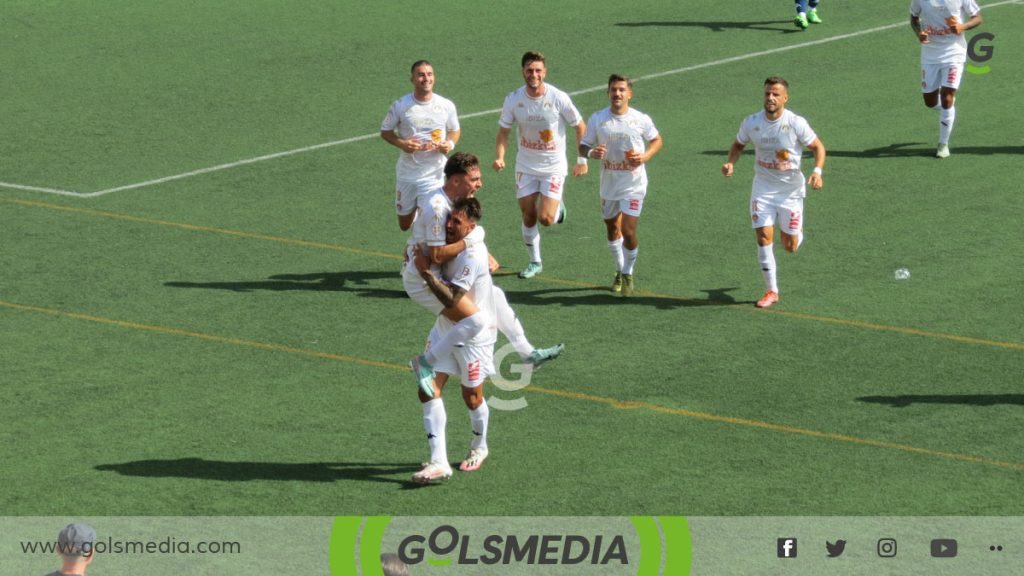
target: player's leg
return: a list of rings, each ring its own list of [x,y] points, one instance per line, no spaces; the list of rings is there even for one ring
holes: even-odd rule
[[[493,344],[484,346],[470,346],[458,350],[455,355],[462,372],[462,396],[469,412],[472,431],[472,439],[467,457],[460,465],[461,471],[473,471],[478,470],[488,455],[487,434],[489,422],[489,408],[484,398],[483,391],[484,380],[494,372]]]
[[[601,202],[603,220],[606,226],[608,245],[615,269],[615,274],[611,290],[615,293],[621,293],[622,287],[622,270],[624,262],[623,245],[623,239],[621,229],[621,213],[618,200],[607,200],[602,197]]]
[[[440,313],[455,324],[442,337],[431,343],[422,355],[418,358],[421,364],[425,362],[428,366],[436,363],[439,359],[452,353],[456,346],[462,344],[473,337],[486,327],[486,315],[477,308],[470,298],[464,297],[452,307],[446,307]]]
[[[563,344],[558,344],[552,347],[540,349],[534,348],[525,335],[525,331],[515,312],[508,303],[506,294],[497,285],[493,286],[492,298],[495,306],[496,320],[498,330],[505,335],[521,358],[536,367],[558,357],[564,348]]]
[[[419,188],[415,182],[398,181],[396,185],[396,196],[395,205],[399,228],[403,231],[408,231],[417,217],[416,198],[419,192]]]
[[[634,289],[634,267],[638,257],[639,245],[637,231],[639,219],[643,204],[643,195],[628,197],[620,201],[621,219],[621,226],[623,238],[623,251],[624,259],[622,271],[623,278],[622,296],[627,297],[632,296]]]
[[[955,120],[955,97],[961,81],[964,64],[949,64],[944,67],[939,95],[941,109],[939,113],[939,145],[935,156],[943,158],[950,156],[948,144]]]
[[[764,198],[756,198],[751,200],[751,216],[754,228],[756,241],[758,248],[758,258],[766,288],[765,294],[755,305],[762,308],[770,306],[778,300],[778,291],[776,265],[773,243],[774,239],[774,223],[776,216],[776,208]]]
[[[803,199],[798,197],[793,197],[785,202],[779,209],[779,220],[778,225],[780,232],[780,238],[784,248],[787,252],[796,253],[803,240]]]
[[[921,63],[921,88],[924,105],[928,108],[938,111],[940,107],[939,91],[941,86],[942,73],[943,73],[941,66],[936,64]]]
[[[794,20],[794,24],[799,28],[804,29],[808,29],[807,4],[807,0],[795,0],[795,3],[797,14]]]
[[[561,218],[559,216],[562,209],[564,178],[560,176],[549,176],[540,180],[540,186],[539,191],[541,196],[538,208],[538,218],[541,225],[547,226],[564,221],[564,213]]]
[[[819,24],[823,22],[817,12],[817,8],[819,4],[819,0],[810,0],[808,4],[809,9],[807,12],[807,18],[810,23]]]
[[[443,401],[440,396],[440,392],[448,378],[448,373],[438,372],[435,378],[435,398],[428,397],[420,390],[419,395],[422,407],[424,426],[430,451],[430,460],[424,464],[422,469],[413,474],[412,481],[421,484],[427,484],[448,479],[452,473],[447,454],[446,435],[447,417]]]
[[[517,197],[522,216],[522,235],[529,257],[529,262],[526,268],[518,274],[522,278],[530,278],[542,271],[540,230],[538,224],[538,214],[537,207],[540,194],[540,180],[517,172]]]

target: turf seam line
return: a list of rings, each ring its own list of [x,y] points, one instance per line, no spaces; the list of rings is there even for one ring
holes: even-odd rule
[[[531,384],[523,389],[552,396],[603,404],[616,409],[645,411],[706,421],[801,435],[809,437],[877,448],[894,450],[957,461],[987,465],[1024,472],[1024,463],[1001,461],[973,455],[933,450],[906,444],[864,438],[738,417],[726,416],[680,408],[673,408],[640,401],[628,401],[578,392],[543,388]],[[45,314],[53,317],[80,320],[128,329],[174,336],[179,336],[268,351],[280,352],[314,358],[408,372],[408,366],[392,363],[241,338],[211,334],[176,328],[153,325],[31,305],[13,303],[0,300],[0,308]]]
[[[136,189],[264,161],[356,142],[379,137],[379,131],[372,133],[268,154],[136,183],[124,185],[86,193],[0,182],[0,187],[86,198],[94,198],[112,193]],[[906,20],[900,22],[810,41],[731,57],[637,77],[633,82],[651,80],[793,50],[844,40],[908,25]],[[459,119],[469,119],[499,113],[501,108],[460,115]],[[607,85],[601,85],[568,92],[572,96],[580,95],[605,90]],[[1019,4],[1021,0],[1005,0],[980,7],[984,9],[1010,4]]]

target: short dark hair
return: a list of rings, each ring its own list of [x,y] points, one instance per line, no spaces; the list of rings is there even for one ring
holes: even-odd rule
[[[413,63],[410,70],[411,74],[415,74],[416,69],[421,66],[426,65],[433,67],[432,63],[429,61],[424,59],[420,59]]]
[[[535,62],[540,62],[546,64],[546,62],[544,54],[538,51],[528,51],[522,56],[521,63],[521,68],[526,68],[530,63]]]
[[[470,169],[475,167],[479,168],[479,159],[475,155],[465,152],[460,151],[453,154],[447,161],[444,168],[444,172],[446,180],[456,175],[462,175],[467,174]]]
[[[779,76],[770,76],[764,81],[764,86],[779,84],[784,86],[788,92],[789,86],[787,81],[783,78]]]
[[[608,88],[611,88],[611,85],[616,82],[626,82],[628,87],[631,89],[632,87],[632,81],[630,77],[614,73],[609,76],[608,83]]]
[[[465,197],[454,201],[450,212],[457,212],[464,213],[469,219],[475,223],[480,221],[482,217],[482,206],[476,197]]]

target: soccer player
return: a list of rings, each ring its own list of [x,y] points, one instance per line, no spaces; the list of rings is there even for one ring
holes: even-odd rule
[[[950,155],[948,143],[955,120],[955,96],[960,84],[966,60],[967,43],[962,32],[978,27],[982,22],[979,7],[975,0],[912,0],[910,8],[910,24],[921,45],[921,72],[924,106],[939,111],[939,141],[935,157],[945,158]]]
[[[633,270],[638,254],[637,227],[648,183],[645,165],[662,147],[663,141],[650,116],[628,106],[633,95],[631,78],[613,73],[609,78],[607,90],[610,106],[592,115],[587,122],[587,131],[579,147],[579,157],[602,159],[602,170],[600,178],[600,194],[603,217],[607,230],[608,246],[617,269],[611,290],[629,298],[634,292]]]
[[[453,201],[472,196],[483,186],[478,159],[475,155],[457,151],[448,160],[444,168],[445,182],[442,187],[418,196],[417,207],[422,216],[413,223],[411,236],[406,251],[406,263],[403,269],[403,285],[409,297],[435,315],[443,315],[456,324],[446,338],[434,341],[434,345],[423,354],[412,359],[410,365],[422,389],[429,395],[434,374],[433,363],[452,349],[484,328],[484,319],[470,298],[459,300],[454,307],[443,305],[430,290],[421,274],[412,263],[418,251],[423,253],[435,268],[435,275],[440,276],[439,267],[478,242],[482,243],[485,233],[482,227],[476,225],[470,233],[450,243],[446,240],[446,226]],[[549,348],[534,348],[525,335],[525,331],[500,288],[494,287],[493,299],[496,304],[498,328],[511,342],[522,359],[536,367],[559,356],[565,347],[561,343]]]
[[[722,167],[722,172],[727,178],[733,175],[734,167],[746,145],[753,142],[755,149],[755,175],[753,180],[750,213],[755,231],[759,258],[767,291],[755,305],[760,308],[768,308],[779,300],[773,244],[775,222],[779,221],[781,240],[786,251],[795,253],[803,240],[803,203],[808,182],[814,190],[821,189],[823,185],[822,172],[826,156],[825,147],[805,119],[784,108],[789,98],[787,80],[773,75],[765,80],[763,111],[750,115],[742,122],[737,135],[729,151],[727,161]],[[814,168],[806,182],[800,166],[804,146],[814,153]]]
[[[516,176],[517,198],[522,214],[522,236],[531,260],[526,268],[519,273],[520,278],[531,278],[542,271],[542,263],[538,222],[545,227],[565,219],[563,191],[567,169],[565,123],[575,128],[577,145],[582,139],[587,126],[568,94],[545,82],[547,69],[543,53],[531,51],[523,55],[521,63],[525,85],[507,95],[502,109],[496,141],[496,158],[492,166],[497,172],[504,169],[509,134],[513,126],[517,127],[518,145],[516,160]],[[587,173],[586,158],[580,158],[572,170],[575,177]]]
[[[819,0],[795,0],[797,15],[793,22],[798,28],[807,29],[810,23],[820,24],[822,21],[816,11],[819,4]]]
[[[428,61],[420,60],[412,64],[411,79],[414,91],[393,102],[381,126],[381,138],[401,150],[396,166],[396,209],[400,230],[408,231],[416,217],[416,195],[439,188],[443,183],[443,170],[447,154],[451,153],[459,139],[460,128],[455,105],[449,100],[433,92],[435,80],[433,65]]]
[[[461,378],[463,399],[469,411],[473,435],[468,456],[460,465],[460,471],[476,471],[488,456],[487,437],[489,409],[484,399],[482,385],[485,379],[494,372],[493,352],[496,339],[496,323],[492,281],[489,268],[489,256],[485,243],[476,241],[444,266],[443,273],[450,283],[435,275],[425,257],[418,254],[415,263],[430,290],[445,307],[454,309],[460,301],[470,297],[486,321],[484,329],[435,363],[436,372],[431,395],[420,389],[419,396],[423,411],[423,419],[431,454],[430,461],[412,477],[414,482],[424,484],[445,480],[452,474],[447,454],[446,435],[446,413],[440,393],[451,375]],[[468,236],[482,216],[482,210],[477,198],[468,197],[454,201],[446,226],[446,236],[449,243],[454,243]],[[443,315],[438,317],[428,339],[435,342],[453,328],[454,323]]]

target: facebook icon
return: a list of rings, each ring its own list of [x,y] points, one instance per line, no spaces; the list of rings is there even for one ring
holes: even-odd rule
[[[797,557],[797,538],[779,538],[777,541],[777,554],[779,558],[793,558]]]

